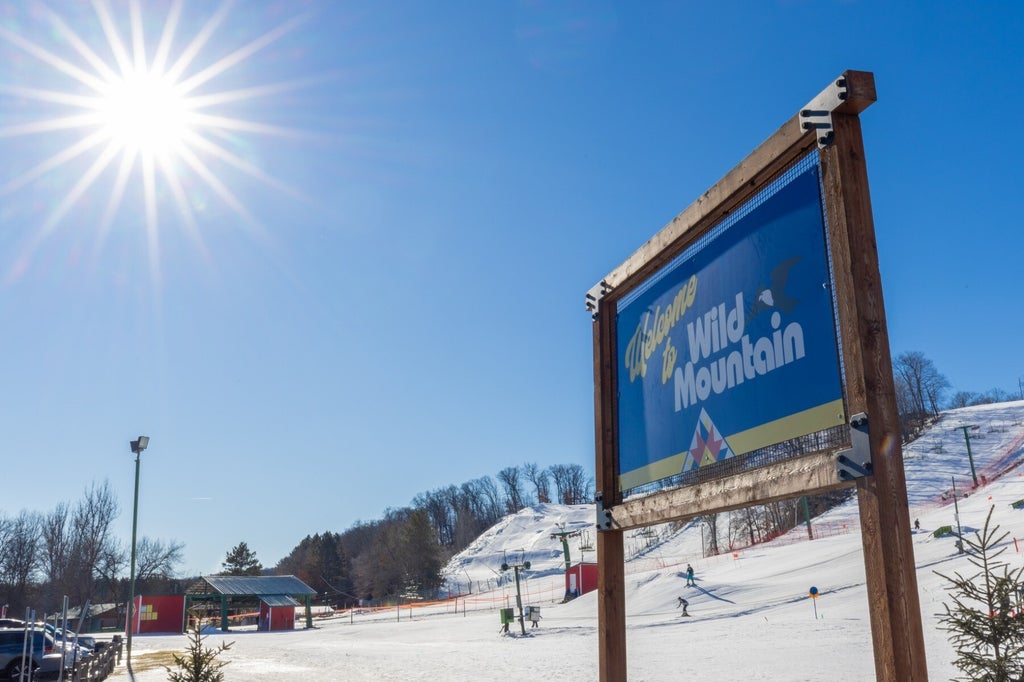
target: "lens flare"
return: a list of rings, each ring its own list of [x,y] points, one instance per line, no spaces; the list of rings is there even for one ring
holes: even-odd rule
[[[283,38],[307,19],[300,15],[241,41],[238,47],[215,59],[203,59],[205,51],[222,50],[227,42],[218,31],[228,21],[231,2],[225,2],[203,20],[193,35],[179,37],[184,1],[175,0],[164,17],[145,16],[139,0],[129,0],[127,16],[114,14],[107,0],[93,0],[94,31],[76,31],[60,13],[38,5],[32,16],[42,16],[54,41],[44,44],[25,37],[25,32],[0,24],[0,40],[37,65],[42,85],[0,81],[0,95],[35,104],[46,114],[0,126],[0,138],[45,138],[57,134],[69,135],[70,142],[0,185],[0,199],[46,179],[51,173],[85,167],[59,198],[50,204],[46,217],[9,273],[7,279],[22,277],[32,252],[75,207],[96,192],[102,178],[110,179],[98,230],[101,244],[128,195],[141,195],[152,268],[159,268],[159,213],[164,196],[174,205],[180,224],[201,252],[205,251],[188,187],[201,186],[251,225],[259,224],[217,170],[225,167],[276,189],[299,195],[239,153],[229,141],[245,135],[304,136],[300,132],[237,114],[249,102],[269,100],[286,91],[307,86],[308,79],[238,87],[236,75],[246,61]],[[155,47],[148,46],[145,25],[162,25]],[[208,12],[206,3],[197,3],[198,12]],[[232,39],[242,32],[234,27]]]

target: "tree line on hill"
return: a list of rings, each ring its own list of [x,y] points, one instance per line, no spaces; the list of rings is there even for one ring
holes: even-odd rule
[[[982,393],[960,390],[947,397],[951,384],[938,370],[932,360],[919,351],[908,351],[895,356],[892,360],[896,397],[903,441],[907,442],[914,439],[942,410],[1010,401],[1018,397],[996,387]],[[1024,399],[1024,390],[1019,398]]]
[[[410,506],[386,511],[382,519],[357,523],[342,533],[328,531],[307,536],[273,568],[274,573],[295,575],[336,604],[371,603],[433,596],[442,585],[441,571],[445,563],[503,517],[538,503],[584,504],[592,502],[594,482],[579,464],[558,464],[545,468],[533,463],[503,468],[495,478],[487,476],[421,493],[415,496]]]
[[[503,469],[494,477],[487,476],[417,494],[408,507],[387,510],[382,519],[357,523],[343,532],[328,531],[305,537],[270,570],[282,574],[294,574],[338,604],[433,594],[441,584],[440,570],[447,561],[504,516],[537,503],[583,504],[593,502],[594,482],[580,464],[546,466],[528,463]],[[46,513],[23,510],[13,517],[0,513],[0,604],[8,604],[12,614],[28,605],[56,610],[65,594],[73,604],[108,602],[122,605],[127,601],[129,546],[114,536],[112,526],[121,510],[108,483],[93,484],[76,504],[63,503]],[[898,412],[904,441],[911,441],[944,409],[1000,402],[1016,398],[996,388],[984,393],[960,391],[948,396],[951,385],[925,354],[913,350],[892,358]],[[705,551],[714,553],[745,540],[753,544],[796,526],[805,515],[797,499],[745,510],[720,518],[712,514],[704,518]],[[181,591],[184,581],[174,578],[185,548],[181,543],[142,537],[137,545],[137,593],[171,593]],[[225,572],[265,571],[243,542],[229,552],[224,564]],[[808,498],[812,517],[844,498],[840,493],[826,499]]]
[[[505,515],[540,502],[586,503],[593,499],[593,481],[579,465],[556,465],[546,468],[527,464],[502,469],[495,479],[487,476],[417,495],[410,506],[386,511],[382,520],[358,522],[343,533],[327,532],[306,537],[271,570],[279,574],[294,574],[338,604],[436,593],[442,581],[440,572],[445,562]],[[10,614],[20,615],[26,607],[54,613],[67,595],[72,605],[111,603],[121,609],[128,602],[130,545],[114,536],[113,526],[121,510],[109,482],[93,484],[76,504],[61,503],[47,513],[23,510],[13,517],[0,513],[0,605],[6,605]],[[136,544],[136,594],[168,594],[181,592],[192,579],[175,577],[183,558],[184,544],[143,537]],[[267,571],[243,541],[228,551],[222,566],[224,575],[259,575]]]
[[[409,507],[388,510],[381,520],[358,523],[342,533],[330,532],[308,536],[274,567],[275,572],[294,574],[338,603],[429,595],[441,585],[440,570],[448,559],[472,543],[480,534],[506,515],[537,503],[585,504],[593,501],[594,481],[580,465],[555,465],[545,469],[532,462],[503,469],[493,478],[489,476],[417,494]],[[912,440],[943,409],[1005,401],[1013,397],[995,388],[985,393],[958,392],[947,399],[950,384],[930,359],[918,350],[899,354],[892,359],[898,410],[904,441]],[[823,495],[775,502],[729,513],[701,517],[705,553],[716,554],[728,548],[755,544],[786,532],[849,498],[850,490],[841,490]]]

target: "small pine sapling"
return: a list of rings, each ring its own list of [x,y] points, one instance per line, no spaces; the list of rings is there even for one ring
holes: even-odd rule
[[[189,638],[188,649],[185,654],[172,656],[178,670],[166,667],[169,682],[223,682],[224,674],[221,670],[229,662],[216,660],[219,655],[230,648],[234,643],[221,642],[215,649],[204,646],[205,638],[202,634],[202,619],[198,617],[194,621],[195,627],[189,630]]]
[[[963,539],[963,548],[971,564],[979,570],[966,578],[959,571],[950,576],[935,572],[950,583],[946,588],[952,599],[952,605],[944,602],[945,613],[938,614],[940,623],[948,632],[957,656],[953,663],[965,676],[959,679],[975,682],[1016,682],[1024,679],[1024,585],[1022,581],[1023,567],[1012,570],[1006,562],[997,560],[1007,546],[998,547],[1010,533],[998,534],[999,526],[990,527],[993,508],[989,510],[983,530]]]

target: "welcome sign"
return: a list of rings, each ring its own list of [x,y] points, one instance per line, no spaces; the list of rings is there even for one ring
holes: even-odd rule
[[[691,256],[671,265],[633,300],[620,307],[616,318],[620,489],[625,490],[813,432],[845,423],[817,167],[816,163],[758,199],[763,201]]]

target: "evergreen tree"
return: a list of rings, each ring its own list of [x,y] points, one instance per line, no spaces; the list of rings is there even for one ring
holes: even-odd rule
[[[209,648],[204,646],[205,637],[201,633],[201,619],[196,617],[194,629],[189,629],[188,650],[184,655],[173,654],[173,658],[177,671],[165,666],[169,682],[222,682],[225,674],[220,670],[229,662],[216,660],[219,655],[230,648],[234,644],[222,642],[217,648]]]
[[[258,560],[255,553],[248,547],[246,542],[242,541],[228,552],[225,559],[222,563],[223,575],[248,576],[257,576],[261,574],[263,570],[263,566]]]
[[[940,622],[948,632],[957,654],[954,665],[966,675],[960,679],[972,682],[1017,682],[1024,679],[1024,606],[1021,602],[1024,586],[1021,579],[1024,567],[1011,570],[1006,562],[997,560],[1007,547],[998,547],[1010,533],[998,534],[998,526],[990,528],[993,507],[986,518],[983,530],[963,539],[964,549],[970,563],[979,570],[968,578],[957,572],[952,577],[935,572],[948,581],[953,605],[944,604],[945,614],[939,614]]]
[[[276,565],[274,572],[279,575],[292,574],[321,593],[326,593],[334,602],[342,603],[351,598],[349,594],[352,590],[349,560],[342,545],[342,536],[336,533],[326,532],[305,537],[293,550]]]

